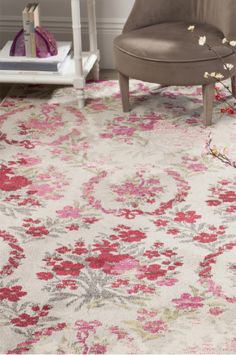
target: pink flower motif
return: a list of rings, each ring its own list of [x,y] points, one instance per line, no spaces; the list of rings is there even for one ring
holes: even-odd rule
[[[113,138],[113,134],[111,133],[104,133],[100,134],[100,137],[106,139],[108,139]]]
[[[232,213],[236,212],[236,205],[233,205],[229,206],[226,210],[226,212],[231,213]]]
[[[177,212],[174,221],[179,222],[183,222],[191,224],[196,223],[194,222],[198,221],[196,220],[201,218],[201,215],[197,215],[195,211],[188,211],[184,212]]]
[[[173,299],[172,302],[176,304],[176,308],[178,309],[185,310],[191,309],[189,310],[195,310],[199,308],[203,307],[203,303],[202,303],[204,299],[202,297],[196,296],[192,296],[191,294],[187,293],[183,293],[179,299]]]
[[[117,279],[116,281],[112,283],[112,288],[118,288],[123,286],[127,286],[129,284],[129,280],[123,279]]]
[[[19,161],[20,165],[28,166],[32,166],[36,165],[41,162],[41,159],[39,158],[32,157],[22,154],[18,154],[17,156],[19,157]]]
[[[95,334],[96,332],[96,328],[100,327],[102,324],[101,322],[96,320],[94,321],[87,322],[82,320],[78,320],[80,321],[76,321],[75,325],[77,332],[78,330],[77,335],[76,335],[79,342],[79,343],[84,344],[85,344],[85,342],[90,335],[90,333]]]
[[[124,331],[117,326],[112,326],[110,329],[111,333],[117,335],[117,340],[126,339],[124,338],[128,337],[128,333]]]
[[[213,307],[209,309],[209,313],[214,316],[218,316],[224,312],[222,308],[218,307]]]
[[[9,97],[9,99],[5,99],[1,104],[2,107],[12,107],[16,106],[16,103],[13,99],[12,101]]]
[[[81,216],[81,212],[79,208],[75,208],[71,206],[66,206],[61,210],[57,210],[56,212],[59,216],[61,218],[79,218]]]
[[[30,187],[30,191],[36,191],[39,196],[44,196],[51,193],[52,191],[53,193],[53,187],[48,184],[44,184],[38,185],[35,184]]]
[[[76,224],[72,224],[68,226],[65,228],[71,231],[76,231],[80,229],[79,225]]]
[[[174,285],[179,281],[176,279],[167,278],[162,281],[158,281],[156,284],[159,286],[167,286],[169,287]]]
[[[219,206],[222,202],[218,200],[208,200],[206,201],[209,206]]]
[[[214,281],[210,280],[208,280],[208,292],[210,292],[215,296],[219,297],[223,297],[223,294],[222,287],[217,285]]]
[[[191,119],[187,119],[186,122],[187,123],[190,125],[194,125],[198,123],[198,120],[194,118],[189,118]]]
[[[103,111],[108,109],[108,106],[103,103],[102,100],[98,99],[94,100],[89,104],[89,106],[90,108],[96,111]]]
[[[144,324],[143,327],[144,330],[152,334],[162,333],[163,332],[167,330],[167,325],[161,320],[157,320],[155,321],[149,321]]]
[[[114,127],[112,131],[115,135],[134,136],[133,135],[135,131],[135,129],[133,128],[131,128],[127,126],[121,126],[119,127]]]
[[[122,274],[127,271],[137,268],[139,264],[139,262],[132,258],[128,258],[123,260],[122,260],[114,266],[112,270],[117,274]]]
[[[230,184],[230,181],[225,179],[225,180],[218,181],[220,182],[218,183],[224,186],[226,186]]]
[[[200,164],[195,163],[197,164],[192,164],[188,165],[188,169],[189,169],[195,172],[202,172],[207,170],[206,166],[203,166],[205,165],[198,163]]]
[[[61,153],[63,151],[61,150],[63,149],[55,148],[50,152],[54,155],[55,154],[56,155]]]
[[[94,344],[93,344],[91,348],[89,349],[89,353],[92,354],[105,354],[107,349],[106,350],[106,346],[101,344],[96,344],[98,343]]]
[[[137,294],[138,292],[142,292],[146,294],[151,294],[155,293],[155,288],[153,288],[140,284],[134,284],[132,288],[128,290],[128,293],[131,294]]]

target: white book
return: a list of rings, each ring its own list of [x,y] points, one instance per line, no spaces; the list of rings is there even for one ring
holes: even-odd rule
[[[23,23],[24,37],[25,47],[26,55],[27,57],[31,57],[31,52],[30,35],[30,20],[28,11],[29,9],[29,5],[27,5],[23,11],[22,16]]]
[[[65,60],[71,50],[72,44],[71,42],[57,42],[58,48],[58,53],[56,56],[52,56],[47,58],[34,58],[23,56],[9,56],[11,46],[13,41],[8,41],[0,52],[0,70],[10,70],[33,71],[43,71],[58,72],[62,64]]]
[[[40,26],[40,5],[38,2],[36,5],[35,3],[34,14],[34,26],[35,28]]]
[[[30,26],[30,38],[31,52],[31,56],[35,58],[36,56],[36,46],[35,31],[34,14],[35,6],[37,5],[33,4],[32,4],[29,10]]]

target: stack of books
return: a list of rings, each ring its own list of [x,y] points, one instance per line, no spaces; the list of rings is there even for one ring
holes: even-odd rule
[[[10,49],[13,41],[8,41],[0,52],[0,70],[27,71],[37,71],[48,73],[58,73],[67,59],[71,55],[69,55],[71,50],[72,44],[71,42],[57,42],[58,48],[58,53],[56,56],[52,56],[47,58],[35,58],[24,56],[14,57],[10,56]]]
[[[57,42],[57,54],[49,57],[43,58],[38,58],[36,48],[36,38],[35,29],[40,26],[40,12],[38,3],[29,3],[24,9],[22,14],[23,16],[23,37],[22,39],[25,45],[25,55],[19,56],[11,56],[11,48],[14,41],[8,41],[5,45],[0,52],[0,71],[20,71],[52,73],[59,73],[64,63],[69,60],[72,43],[70,42]]]
[[[24,9],[22,14],[23,22],[24,37],[26,54],[27,57],[31,57],[35,58],[36,56],[36,49],[35,32],[35,28],[40,25],[40,13],[39,6],[38,2],[33,4],[29,3]]]

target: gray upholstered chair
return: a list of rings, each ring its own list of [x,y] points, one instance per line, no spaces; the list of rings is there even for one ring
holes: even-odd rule
[[[236,65],[236,57],[231,47],[222,43],[222,39],[226,37],[229,40],[236,40],[236,0],[136,0],[134,6],[121,35],[114,40],[114,47],[116,67],[119,73],[120,85],[124,112],[128,112],[130,108],[129,97],[129,78],[167,85],[203,85],[204,117],[205,125],[211,125],[212,121],[215,79],[204,78],[204,72],[220,72],[227,78],[232,77],[234,97],[236,92],[235,83]],[[234,69],[229,72],[223,69],[223,65],[214,51],[210,51],[207,47],[198,45],[198,36],[207,35],[207,40],[214,48],[219,55],[223,57],[225,62],[235,65]],[[189,25],[197,25],[194,34],[187,30]]]

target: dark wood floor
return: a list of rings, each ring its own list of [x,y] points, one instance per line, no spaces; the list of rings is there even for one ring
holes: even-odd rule
[[[118,79],[118,76],[117,71],[109,69],[107,70],[102,70],[100,74],[102,80],[114,80]]]

